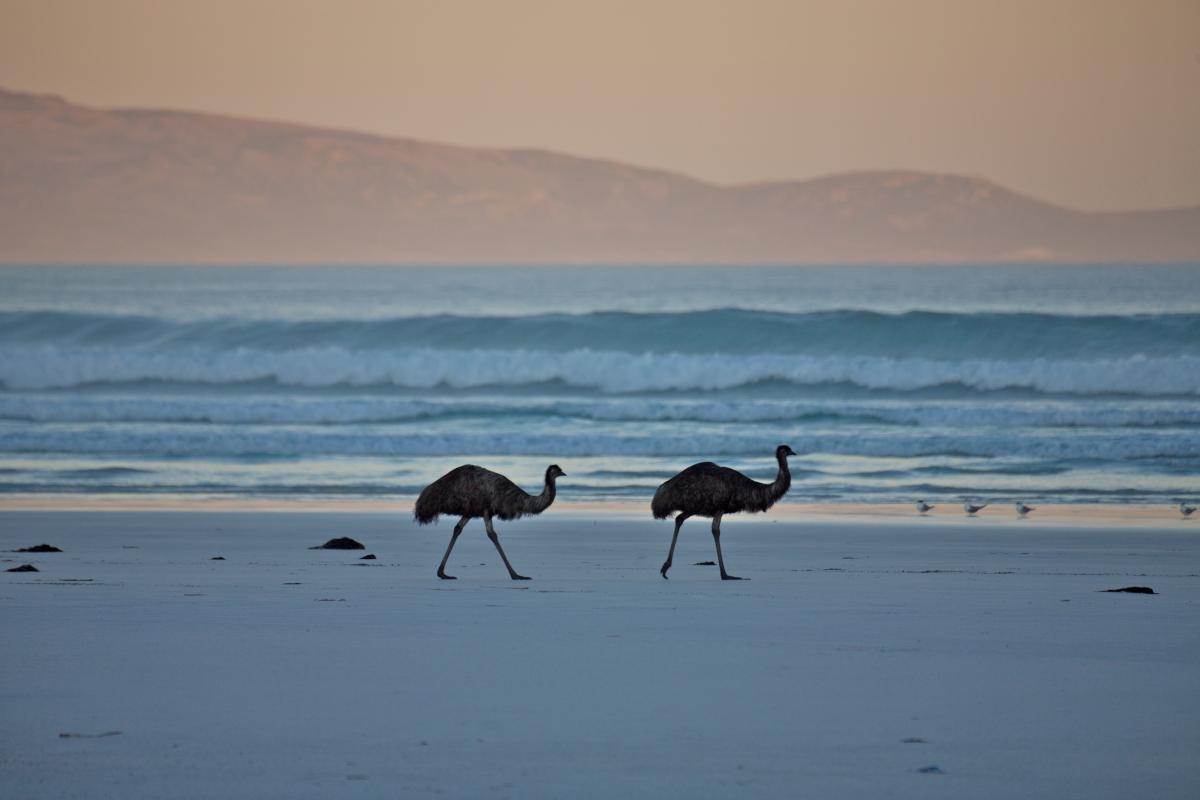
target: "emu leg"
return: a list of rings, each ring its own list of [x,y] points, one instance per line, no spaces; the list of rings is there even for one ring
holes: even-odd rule
[[[437,574],[439,578],[449,580],[454,580],[457,576],[451,576],[445,573],[445,567],[452,550],[457,540],[468,521],[468,517],[463,516],[455,526],[449,543],[438,569]]]
[[[681,526],[686,518],[691,514],[680,513],[676,518],[673,536],[668,555],[666,560],[660,569],[660,573],[663,578],[667,580],[667,572],[673,564],[673,556]]]
[[[728,574],[725,568],[720,542],[720,528],[721,514],[713,517],[712,530],[718,559],[718,563],[722,580],[742,580],[742,578]]]
[[[488,537],[496,547],[510,575],[511,579],[516,580],[530,580],[528,576],[519,575],[513,568],[500,544],[498,535],[494,529],[491,514],[484,516],[485,525]]]

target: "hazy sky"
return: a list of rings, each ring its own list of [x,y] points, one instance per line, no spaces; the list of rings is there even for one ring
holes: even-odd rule
[[[850,169],[890,167],[960,172],[984,176],[1038,197],[1085,209],[1118,209],[1200,203],[1200,0],[947,0],[793,2],[608,0],[380,1],[0,0],[0,85],[13,89],[52,92],[91,105],[172,107],[283,119],[473,145],[541,147],[662,167],[721,183],[807,177]]]

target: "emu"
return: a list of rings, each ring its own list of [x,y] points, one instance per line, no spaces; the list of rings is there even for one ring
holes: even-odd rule
[[[684,470],[665,482],[657,489],[651,505],[654,518],[663,520],[676,511],[674,531],[668,555],[660,570],[664,580],[673,562],[673,556],[681,526],[691,515],[712,518],[712,531],[722,580],[742,580],[726,572],[720,542],[720,524],[723,515],[744,511],[755,512],[766,511],[788,491],[791,479],[786,458],[797,454],[788,445],[779,445],[775,452],[778,468],[777,478],[770,484],[759,483],[732,469],[709,462],[698,463]]]
[[[532,497],[503,475],[469,463],[456,468],[427,486],[418,497],[414,510],[414,519],[420,526],[435,521],[440,514],[459,516],[448,545],[437,571],[438,578],[449,580],[457,579],[444,571],[455,543],[470,519],[482,516],[488,537],[495,546],[512,580],[530,580],[515,571],[502,548],[492,522],[493,516],[506,521],[541,513],[553,503],[556,493],[555,480],[567,474],[557,465],[550,465],[545,472],[543,492]]]

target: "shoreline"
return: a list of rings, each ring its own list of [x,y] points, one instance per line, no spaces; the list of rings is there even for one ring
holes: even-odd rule
[[[779,503],[764,514],[730,516],[740,521],[768,521],[773,520],[926,525],[960,524],[1069,525],[1098,525],[1106,527],[1181,528],[1195,524],[1200,531],[1200,513],[1190,519],[1182,517],[1174,506],[1113,504],[1040,504],[1030,516],[1021,519],[1007,503],[991,506],[969,518],[958,505],[935,504],[935,511],[921,516],[910,504],[880,503]],[[264,513],[391,514],[409,518],[415,497],[390,499],[286,498],[207,496],[150,497],[135,495],[19,495],[0,498],[0,512],[122,513],[135,512],[224,513],[231,512]],[[651,519],[647,501],[559,501],[545,514],[573,519],[588,517]]]

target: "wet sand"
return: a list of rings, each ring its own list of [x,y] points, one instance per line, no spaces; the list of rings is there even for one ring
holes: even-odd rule
[[[413,527],[403,502],[376,509],[223,510],[198,502],[187,510],[0,511],[0,567],[34,563],[39,573],[0,573],[0,616],[5,634],[0,706],[0,795],[8,797],[882,797],[1195,797],[1200,787],[1200,525],[1138,510],[1089,516],[1050,508],[1022,521],[1005,505],[968,520],[957,507],[921,520],[910,508],[781,506],[766,516],[726,518],[722,540],[729,569],[750,581],[722,582],[705,562],[715,557],[706,520],[686,523],[669,582],[657,575],[670,538],[670,522],[652,522],[634,507],[556,506],[541,517],[497,526],[514,567],[535,580],[511,583],[478,522],[468,527],[450,562],[451,583],[433,576],[452,526]],[[363,552],[307,550],[334,536],[351,536],[367,546]],[[61,554],[20,554],[7,551],[44,542],[64,548]],[[1128,585],[1152,586],[1153,596],[1103,592]]]

